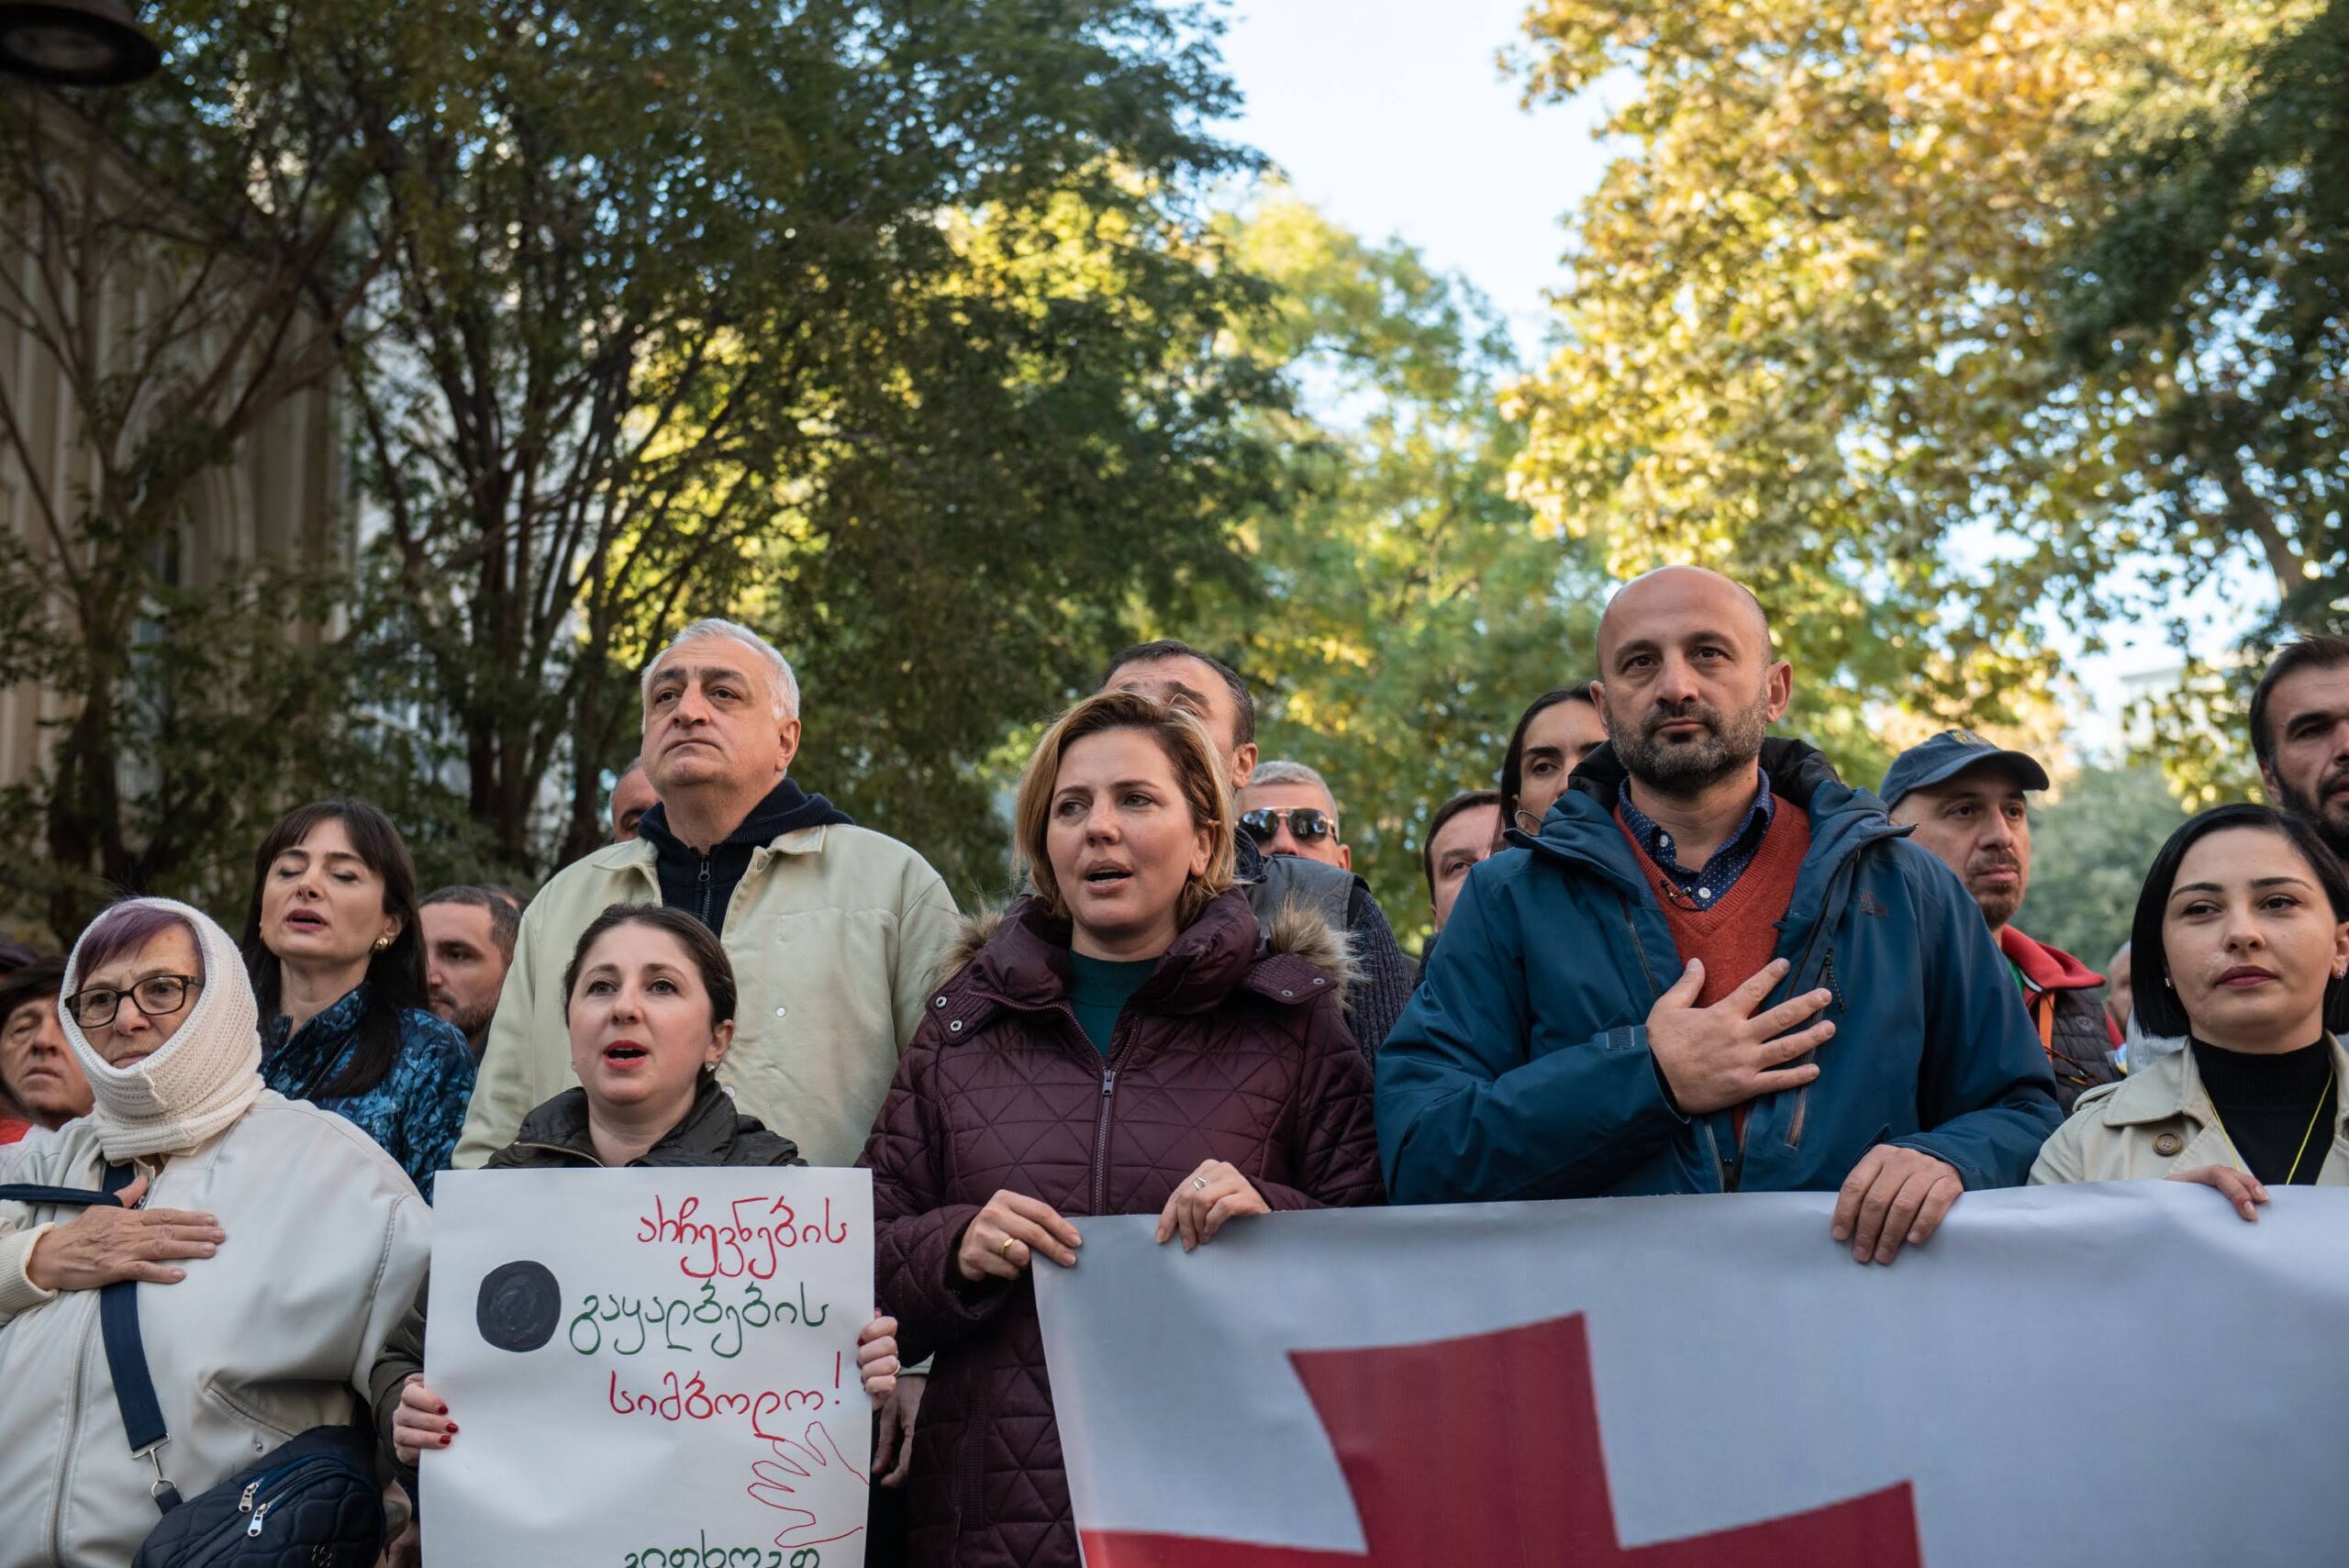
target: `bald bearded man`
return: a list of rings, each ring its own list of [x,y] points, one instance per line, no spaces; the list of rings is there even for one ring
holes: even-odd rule
[[[1422,983],[1377,1060],[1377,1130],[1393,1201],[1442,1202],[1727,1191],[1837,1190],[1831,1233],[1861,1262],[1890,1262],[1903,1246],[1925,1242],[1964,1190],[2020,1184],[2059,1118],[2047,1061],[1978,909],[1944,864],[1904,838],[1875,797],[1843,785],[1818,751],[1765,735],[1792,697],[1792,668],[1776,658],[1765,614],[1749,590],[1711,572],[1675,566],[1626,584],[1607,607],[1598,636],[1600,676],[1591,688],[1611,739],[1580,766],[1531,846],[1508,849],[1471,871]]]

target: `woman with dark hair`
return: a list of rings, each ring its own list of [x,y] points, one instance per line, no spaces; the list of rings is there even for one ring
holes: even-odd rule
[[[2344,1120],[2342,1087],[2349,1062],[2334,1033],[2349,1021],[2349,877],[2310,824],[2264,806],[2232,805],[2204,811],[2177,829],[2161,850],[2141,892],[2132,932],[2135,1009],[2151,1033],[2188,1037],[2188,1048],[2155,1059],[2120,1082],[2090,1091],[2043,1148],[2030,1178],[2035,1184],[2162,1177],[2212,1185],[2250,1220],[2271,1184],[2349,1185],[2349,1120]]]
[[[607,908],[584,929],[563,975],[563,1013],[577,1084],[527,1115],[514,1142],[490,1156],[485,1168],[549,1170],[635,1167],[756,1167],[804,1164],[794,1143],[738,1111],[715,1072],[732,1041],[738,990],[733,970],[715,934],[691,915],[655,905],[616,905]],[[387,1343],[370,1377],[380,1437],[407,1475],[422,1452],[447,1449],[458,1429],[444,1401],[423,1381],[426,1303],[420,1293],[415,1308]]]
[[[1604,723],[1586,685],[1547,691],[1526,708],[1514,728],[1503,762],[1499,784],[1501,836],[1512,828],[1537,834],[1542,817],[1564,790],[1574,768],[1608,739]]]
[[[476,1078],[474,1062],[462,1034],[429,1011],[415,868],[397,829],[379,809],[360,801],[331,800],[303,806],[279,820],[259,847],[241,946],[262,1017],[263,1075],[271,1089],[340,1114],[364,1129],[399,1163],[429,1201],[435,1173],[448,1166]]]

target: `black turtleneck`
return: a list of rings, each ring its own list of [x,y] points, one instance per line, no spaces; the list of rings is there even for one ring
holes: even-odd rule
[[[2314,1184],[2333,1141],[2339,1094],[2330,1041],[2321,1038],[2311,1045],[2283,1054],[2254,1054],[2227,1051],[2196,1039],[2191,1043],[2199,1073],[2239,1158],[2263,1184]]]
[[[852,820],[820,795],[809,795],[786,777],[736,828],[706,856],[677,839],[668,828],[663,806],[655,804],[639,821],[639,836],[653,844],[662,905],[692,914],[714,932],[721,933],[731,895],[749,866],[754,851],[785,833],[828,824],[852,825]]]

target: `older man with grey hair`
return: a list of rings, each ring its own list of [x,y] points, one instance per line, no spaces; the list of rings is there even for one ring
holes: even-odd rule
[[[690,913],[717,934],[732,961],[740,990],[733,1045],[719,1071],[740,1108],[794,1140],[815,1164],[848,1165],[855,1161],[926,1001],[930,974],[959,927],[956,907],[941,878],[911,848],[864,828],[785,776],[801,736],[797,681],[782,655],[755,633],[729,620],[703,619],[684,628],[642,673],[644,770],[660,799],[641,816],[636,838],[606,846],[560,872],[529,906],[493,1023],[455,1162],[474,1167],[514,1138],[525,1114],[573,1085],[561,981],[581,931],[610,904],[658,902]]]

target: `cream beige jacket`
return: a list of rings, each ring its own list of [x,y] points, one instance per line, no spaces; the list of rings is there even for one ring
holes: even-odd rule
[[[2243,1169],[2201,1082],[2191,1049],[2155,1057],[2119,1082],[2084,1094],[2072,1115],[2044,1144],[2028,1178],[2032,1184],[2043,1184],[2156,1178],[2212,1164]],[[2316,1182],[2321,1185],[2349,1185],[2349,1055],[2336,1039],[2332,1042],[2341,1107],[2332,1128],[2316,1129],[2308,1157],[2323,1159]]]
[[[916,851],[885,835],[853,826],[830,824],[787,832],[756,850],[725,914],[720,938],[735,970],[740,993],[734,1042],[719,1072],[741,1109],[795,1141],[811,1164],[849,1166],[858,1157],[927,1001],[933,968],[960,929],[957,909],[941,879]],[[561,981],[580,933],[608,905],[660,901],[653,845],[635,840],[599,850],[560,872],[529,905],[524,917],[454,1161],[459,1167],[477,1167],[513,1139],[525,1114],[578,1083],[571,1065]]]
[[[149,1192],[150,1206],[212,1213],[227,1236],[216,1257],[187,1261],[184,1280],[137,1289],[141,1337],[170,1439],[158,1452],[164,1474],[191,1499],[310,1427],[351,1420],[378,1352],[410,1307],[428,1266],[430,1211],[406,1176],[360,1129],[339,1116],[265,1091],[236,1122],[197,1149],[169,1157]],[[101,1337],[97,1289],[45,1292],[29,1283],[10,1241],[34,1230],[77,1220],[82,1209],[0,1206],[0,1568],[128,1564],[160,1516],[149,1494],[155,1470],[129,1451]],[[13,1180],[93,1190],[102,1185],[104,1161],[92,1120],[71,1122],[10,1173]]]

